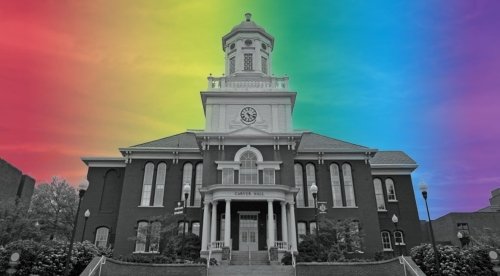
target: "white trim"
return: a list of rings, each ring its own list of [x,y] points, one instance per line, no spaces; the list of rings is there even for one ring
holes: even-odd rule
[[[359,208],[359,206],[333,206],[330,208],[337,209],[351,209],[349,208],[354,209]]]
[[[396,203],[399,201],[397,200],[387,200],[388,202],[392,203]]]
[[[81,160],[89,167],[126,167],[126,162],[125,164],[126,159],[122,157],[81,157]]]
[[[256,162],[258,171],[259,170],[263,170],[264,168],[268,168],[276,170],[280,170],[280,164],[282,164],[282,161],[260,161]]]
[[[325,160],[343,160],[341,161],[350,160],[368,160],[368,158],[364,152],[348,151],[340,151],[336,153],[328,153],[322,150],[310,151],[305,152],[301,149],[297,154],[294,160],[318,160],[318,152],[323,152],[322,159]]]
[[[215,162],[217,165],[217,170],[220,170],[228,168],[231,169],[235,170],[239,170],[240,166],[241,166],[241,162],[237,161],[215,161]]]
[[[159,206],[142,206],[140,205],[136,207],[141,208],[164,208],[164,206],[163,205]]]
[[[253,152],[256,156],[257,158],[257,162],[263,162],[263,157],[260,151],[257,149],[248,145],[245,147],[243,147],[238,150],[235,155],[234,160],[235,162],[239,162],[242,154],[248,151],[249,151]]]
[[[376,211],[381,212],[388,212],[388,210],[386,209],[379,209]]]
[[[413,169],[401,169],[395,168],[379,169],[375,169],[372,167],[371,171],[372,175],[411,175],[411,173],[415,170]]]

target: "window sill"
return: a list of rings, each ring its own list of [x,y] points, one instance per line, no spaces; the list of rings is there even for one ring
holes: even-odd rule
[[[403,243],[397,243],[394,245],[399,246],[404,246],[407,244]]]
[[[395,250],[391,249],[383,249],[384,252],[392,252]]]
[[[396,203],[399,201],[397,200],[388,200],[388,202],[392,203]]]
[[[386,213],[389,212],[385,209],[386,210],[378,209],[378,212]]]
[[[356,209],[359,207],[357,206],[332,206],[332,208],[337,209]]]
[[[147,252],[139,251],[135,251],[131,253],[134,254],[160,254],[160,253],[159,251],[153,252]]]
[[[136,207],[143,208],[164,208],[164,206],[163,205],[159,206],[144,206],[140,205]]]

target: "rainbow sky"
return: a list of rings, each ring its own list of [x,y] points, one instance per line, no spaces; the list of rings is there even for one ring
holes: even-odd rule
[[[433,218],[451,211],[473,211],[487,205],[491,190],[500,187],[498,158],[500,154],[500,92],[500,1],[475,1],[461,0],[439,1],[218,1],[70,1],[0,1],[0,156],[43,183],[56,174],[76,185],[86,174],[86,168],[79,156],[118,156],[117,148],[155,139],[191,129],[202,129],[204,120],[199,92],[206,88],[206,75],[223,73],[221,37],[242,20],[245,12],[253,12],[253,19],[276,38],[273,60],[274,74],[289,74],[292,88],[299,92],[294,116],[295,128],[311,130],[340,139],[384,150],[401,149],[411,155],[420,165],[414,175],[415,188],[422,179],[430,185],[429,202]],[[421,197],[417,194],[421,218],[425,217]]]

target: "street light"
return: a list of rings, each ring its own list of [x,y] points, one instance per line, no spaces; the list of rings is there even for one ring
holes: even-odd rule
[[[87,209],[84,214],[84,225],[82,233],[81,242],[83,242],[84,238],[85,231],[88,218],[90,217],[90,211],[91,210]]]
[[[428,186],[423,181],[419,186],[419,188],[421,192],[424,199],[427,213],[429,222],[429,230],[431,235],[431,239],[434,251],[435,265],[436,270],[439,276],[441,274],[439,260],[439,253],[437,250],[436,244],[435,242],[433,230],[427,201],[428,191]]]
[[[187,229],[186,228],[186,214],[187,202],[189,195],[191,191],[191,187],[189,183],[185,183],[184,187],[183,185],[184,203],[183,214],[184,216],[183,221],[183,225],[182,229],[183,233],[182,237],[182,241],[181,254],[184,262],[185,256],[184,252],[185,234]]]
[[[64,274],[66,276],[68,276],[70,271],[69,270],[69,265],[71,257],[73,246],[73,244],[76,232],[76,228],[78,219],[78,214],[79,212],[82,199],[89,185],[89,181],[85,179],[80,183],[79,188],[79,198],[77,210],[74,220],[72,234],[68,250],[66,257],[65,267]]]
[[[394,244],[398,249],[398,254],[402,256],[401,249],[398,245],[400,245],[401,244],[397,242],[396,238],[396,234],[398,231],[398,227],[397,225],[399,220],[395,213],[394,215],[393,213],[392,220],[393,224],[395,225],[394,240]]]
[[[310,191],[314,199],[315,214],[316,228],[316,234],[318,238],[319,236],[319,232],[318,217],[317,198],[318,188],[315,183],[312,183],[311,188],[310,186]]]

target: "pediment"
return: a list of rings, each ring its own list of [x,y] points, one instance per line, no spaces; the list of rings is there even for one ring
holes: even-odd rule
[[[270,133],[260,129],[251,126],[247,126],[242,128],[241,128],[228,133],[229,136],[267,136],[271,135]]]

